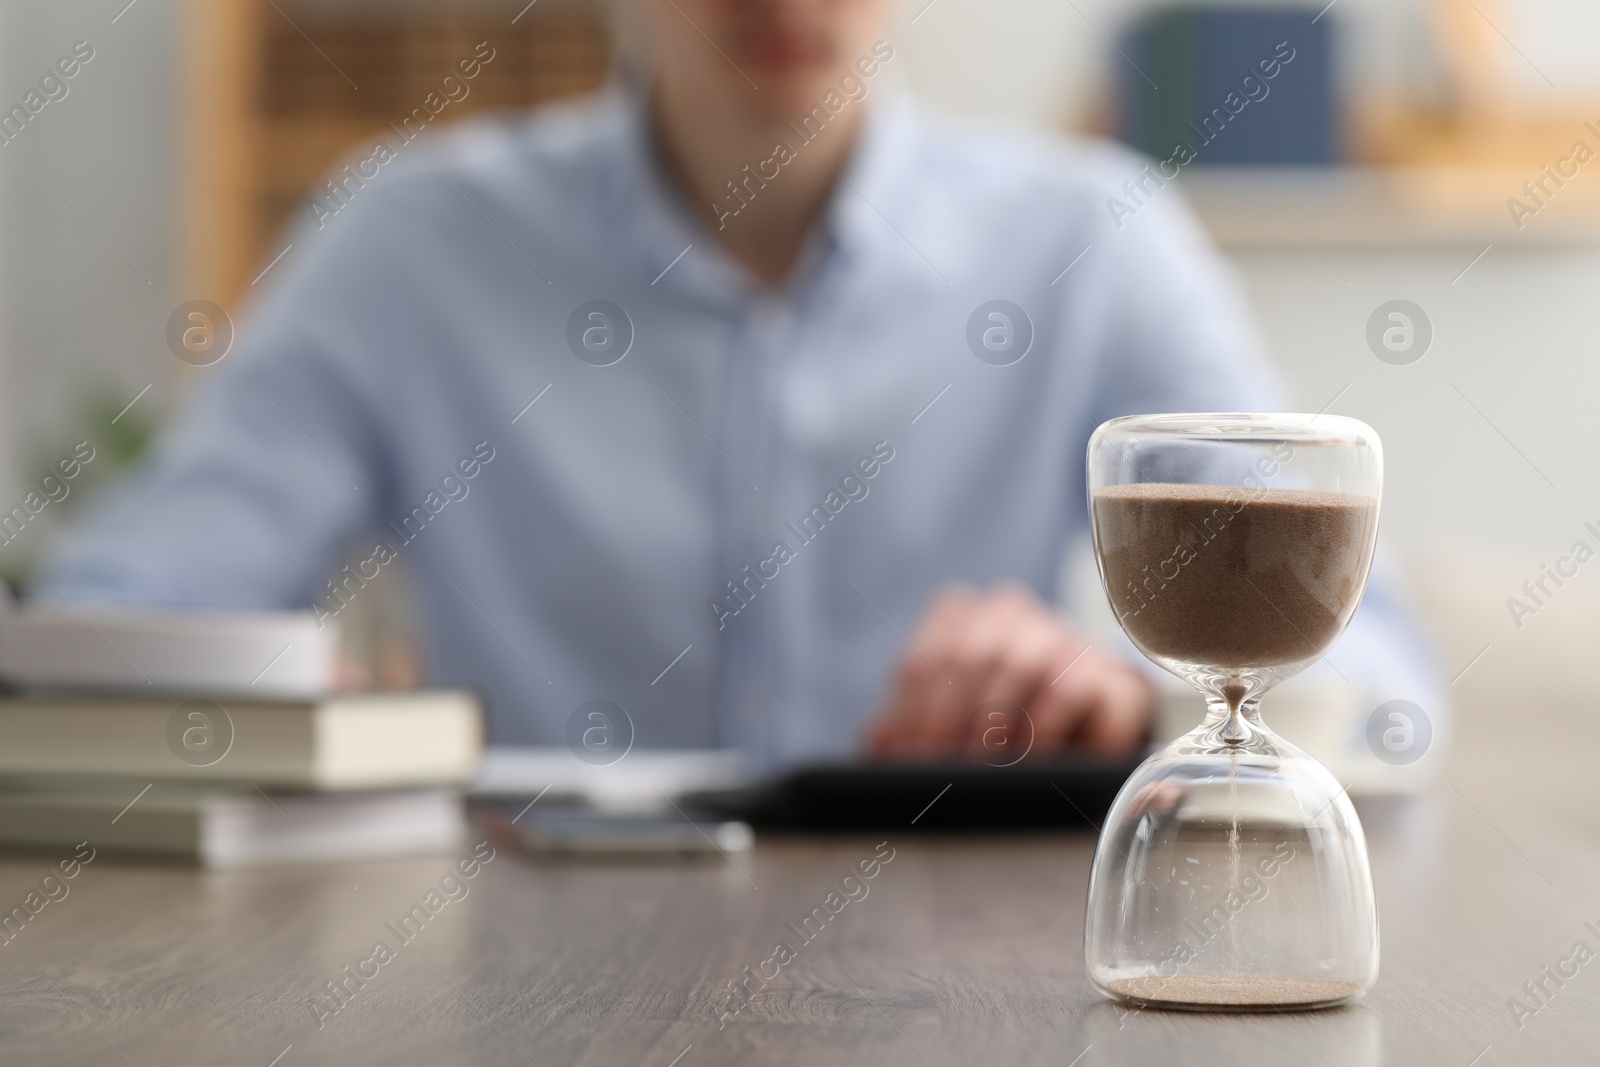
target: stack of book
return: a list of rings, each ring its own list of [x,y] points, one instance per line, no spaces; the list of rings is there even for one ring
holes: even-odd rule
[[[338,635],[309,614],[94,614],[32,609],[0,616],[0,676],[9,692],[0,698],[0,848],[69,848],[85,840],[101,851],[168,856],[217,867],[401,854],[453,848],[467,835],[461,788],[475,774],[483,754],[483,723],[477,700],[465,691],[337,694]]]

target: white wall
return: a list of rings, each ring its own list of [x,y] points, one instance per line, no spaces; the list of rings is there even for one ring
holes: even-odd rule
[[[5,294],[12,292],[13,258],[9,251],[17,246],[5,205],[13,203],[16,185],[4,163],[0,159],[0,398],[12,397],[16,391],[11,381],[11,347],[7,342],[6,327],[10,308]],[[0,498],[10,499],[12,491],[16,487],[13,472],[16,447],[11,419],[7,417],[6,405],[0,401]],[[9,75],[14,66],[5,43],[16,39],[14,24],[17,15],[10,6],[0,5],[0,83],[10,82]]]
[[[1258,253],[1239,257],[1247,285],[1278,360],[1290,376],[1299,405],[1316,411],[1347,387],[1332,410],[1361,417],[1378,428],[1386,441],[1389,477],[1385,522],[1392,535],[1416,546],[1472,542],[1511,551],[1552,551],[1569,545],[1585,518],[1600,524],[1600,467],[1582,441],[1594,396],[1600,395],[1600,361],[1588,310],[1600,285],[1600,250],[1526,253],[1492,250],[1457,283],[1451,284],[1475,250],[1374,254],[1328,253],[1351,280],[1344,283],[1315,253]],[[1379,304],[1394,298],[1412,299],[1428,313],[1436,334],[1424,359],[1408,367],[1384,364],[1369,351],[1364,335],[1367,318]]]
[[[149,382],[155,386],[139,403],[143,414],[158,412],[164,398],[164,322],[177,301],[174,294],[177,168],[174,140],[177,0],[139,0],[118,18],[127,0],[9,0],[0,6],[0,103],[9,109],[79,40],[88,40],[96,55],[69,83],[69,95],[46,106],[13,142],[0,146],[0,490],[4,508],[16,501],[34,468],[58,458],[54,452],[84,421],[82,408],[91,394],[126,403]],[[28,529],[29,540],[48,531]]]

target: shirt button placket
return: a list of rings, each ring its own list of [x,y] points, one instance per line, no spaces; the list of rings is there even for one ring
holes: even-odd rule
[[[775,535],[771,529],[774,487],[773,396],[783,328],[783,312],[775,303],[763,302],[751,306],[738,333],[728,367],[728,387],[724,392],[723,447],[731,461],[721,463],[718,528],[723,582],[733,580],[750,604],[729,620],[723,634],[723,702],[719,711],[720,741],[765,758],[774,742],[768,721],[771,700],[773,615],[770,605],[759,602],[768,595],[757,569]],[[729,594],[724,583],[718,595]]]

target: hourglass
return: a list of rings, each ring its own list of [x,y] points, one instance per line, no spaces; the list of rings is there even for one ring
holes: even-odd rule
[[[1376,538],[1382,475],[1381,445],[1373,429],[1356,420],[1327,414],[1176,414],[1116,419],[1097,428],[1088,449],[1088,489],[1096,554],[1103,582],[1120,625],[1143,654],[1203,692],[1208,710],[1202,724],[1149,757],[1121,788],[1101,832],[1092,867],[1085,931],[1086,970],[1095,987],[1115,999],[1142,1005],[1215,1011],[1329,1007],[1362,995],[1377,979],[1378,945],[1376,908],[1363,830],[1343,788],[1319,762],[1273,734],[1261,721],[1259,701],[1272,686],[1318,660],[1337,639],[1355,611],[1367,580]]]

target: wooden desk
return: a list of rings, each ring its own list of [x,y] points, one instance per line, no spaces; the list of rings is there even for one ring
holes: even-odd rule
[[[1434,794],[1402,811],[1367,812],[1382,910],[1383,969],[1377,989],[1357,1006],[1321,1013],[1233,1016],[1124,1011],[1097,996],[1084,981],[1081,942],[1090,835],[940,839],[899,833],[839,840],[768,839],[735,870],[721,862],[679,867],[535,866],[502,849],[469,885],[469,896],[446,905],[321,1030],[309,1002],[323,984],[367,956],[390,924],[437,883],[453,856],[268,872],[213,874],[97,858],[0,953],[0,1062],[86,1064],[433,1064],[642,1065],[769,1064],[1325,1064],[1591,1064],[1600,1058],[1600,960],[1588,963],[1519,1032],[1506,1001],[1583,939],[1600,950],[1584,921],[1600,922],[1600,857],[1581,753],[1513,764],[1513,772],[1490,774],[1486,746],[1480,774],[1458,766]],[[895,858],[807,945],[789,929],[885,837]],[[757,1000],[719,1027],[713,1008],[743,968],[768,958],[779,939],[798,950]],[[45,871],[44,859],[0,863],[0,903],[17,904]]]

